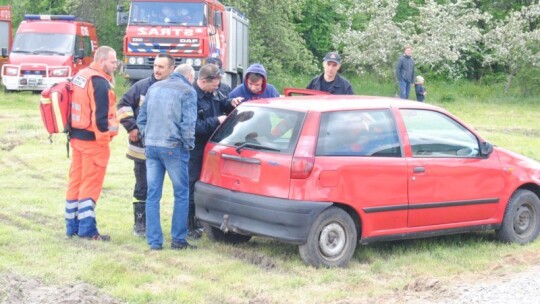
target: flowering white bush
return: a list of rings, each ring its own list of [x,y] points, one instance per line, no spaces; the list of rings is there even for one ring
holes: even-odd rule
[[[534,27],[540,20],[540,4],[536,3],[522,9],[511,14],[503,21],[494,23],[493,29],[484,35],[486,54],[483,61],[485,65],[499,64],[507,67],[509,71],[508,79],[505,90],[506,92],[511,84],[513,77],[518,73],[521,68],[529,66],[540,66],[540,29]]]
[[[447,1],[443,4],[434,0],[427,0],[421,6],[412,2],[408,5],[417,9],[419,13],[403,21],[396,21],[396,14],[399,0],[352,0],[339,2],[338,10],[347,17],[348,22],[338,28],[334,36],[334,42],[343,48],[344,60],[359,73],[369,71],[386,78],[395,75],[395,64],[405,45],[410,44],[414,49],[414,58],[417,66],[437,74],[441,74],[451,78],[458,78],[466,74],[469,68],[467,63],[471,56],[485,56],[484,64],[489,65],[495,63],[506,66],[512,71],[521,66],[540,63],[539,45],[540,29],[535,29],[540,21],[540,6],[539,1],[512,14],[502,22],[492,22],[491,15],[478,11],[473,0],[463,0]]]

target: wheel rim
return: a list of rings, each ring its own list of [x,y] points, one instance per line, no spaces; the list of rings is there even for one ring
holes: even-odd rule
[[[321,232],[319,239],[319,248],[322,254],[329,260],[335,260],[339,259],[345,250],[347,243],[346,234],[345,230],[343,226],[339,224],[334,222],[324,227],[324,228]]]
[[[518,234],[523,236],[531,231],[531,227],[535,227],[535,222],[534,211],[530,205],[522,205],[517,208],[515,213],[514,220],[514,231]]]

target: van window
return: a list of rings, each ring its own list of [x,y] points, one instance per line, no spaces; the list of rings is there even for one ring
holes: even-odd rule
[[[303,121],[306,113],[294,111],[252,106],[242,106],[231,113],[225,122],[221,125],[213,136],[210,141],[224,145],[233,146],[239,146],[247,143],[246,149],[257,149],[273,151],[281,153],[292,154],[294,150]]]
[[[16,53],[28,53],[48,55],[48,54],[55,55],[60,55],[72,54],[74,47],[75,39],[75,35],[71,34],[49,33],[18,33],[13,44],[12,51]]]
[[[391,114],[388,110],[350,110],[346,111],[327,112],[322,115],[317,146],[316,155],[321,156],[360,156],[383,157],[401,157],[401,148],[399,139],[395,124]]]

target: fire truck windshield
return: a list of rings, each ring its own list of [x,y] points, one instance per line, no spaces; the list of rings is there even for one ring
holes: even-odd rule
[[[20,53],[61,55],[72,54],[74,50],[75,35],[71,34],[47,33],[18,33],[13,44],[12,52],[16,53]]]
[[[206,26],[207,22],[207,9],[206,4],[193,2],[132,2],[130,12],[129,25],[139,25],[143,24],[156,25],[169,25],[174,24],[192,26]]]

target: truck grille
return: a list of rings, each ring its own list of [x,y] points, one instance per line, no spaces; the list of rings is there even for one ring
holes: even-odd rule
[[[160,53],[167,52],[171,53],[190,54],[201,54],[202,50],[200,47],[200,43],[192,44],[188,44],[158,43],[128,43],[128,51],[134,53]]]

